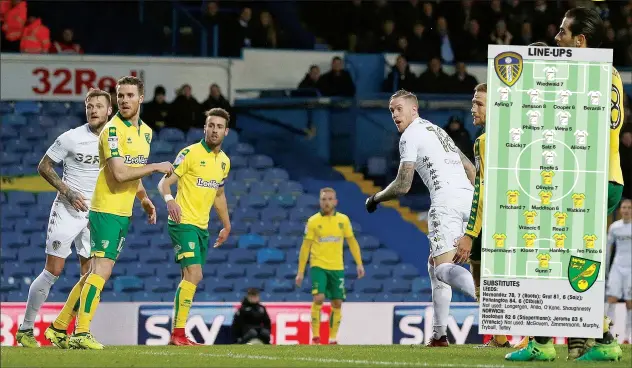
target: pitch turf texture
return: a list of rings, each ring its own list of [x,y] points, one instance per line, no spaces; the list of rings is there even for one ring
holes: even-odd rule
[[[625,357],[619,362],[566,362],[567,349],[565,345],[557,346],[558,358],[553,362],[515,363],[504,361],[504,355],[513,350],[499,348],[477,349],[472,345],[451,346],[447,348],[426,348],[422,346],[405,346],[399,345],[379,346],[273,346],[216,345],[200,347],[146,346],[127,346],[123,347],[107,346],[104,351],[63,350],[52,348],[29,349],[18,347],[1,347],[1,367],[148,367],[319,367],[447,367],[497,368],[514,366],[563,367],[631,367],[632,351],[630,345],[622,346]]]

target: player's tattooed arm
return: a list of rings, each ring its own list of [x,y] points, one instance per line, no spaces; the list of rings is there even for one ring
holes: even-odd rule
[[[399,167],[397,176],[394,181],[389,184],[385,189],[375,195],[374,200],[379,203],[394,199],[407,193],[410,189],[412,184],[415,171],[414,162],[402,162]]]
[[[474,185],[476,176],[476,168],[468,158],[463,154],[461,150],[457,148],[459,154],[464,168],[467,176],[470,181],[472,185]]]
[[[68,202],[78,211],[87,211],[88,209],[85,203],[84,204],[85,199],[82,194],[71,189],[63,182],[56,172],[54,168],[56,164],[48,155],[45,154],[38,165],[38,173],[64,197],[66,198]]]

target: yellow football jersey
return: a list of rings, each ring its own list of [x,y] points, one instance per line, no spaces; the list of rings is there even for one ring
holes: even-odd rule
[[[565,223],[568,216],[566,213],[557,212],[553,215],[556,219],[556,225],[559,226],[565,226]]]
[[[319,212],[308,219],[305,231],[305,240],[311,240],[310,255],[310,267],[319,267],[328,270],[344,270],[343,255],[343,246],[345,238],[349,238],[354,236],[352,226],[349,217],[342,213],[336,212],[330,216],[326,216]]]
[[[540,196],[542,205],[546,205],[550,204],[550,201],[552,196],[552,192],[548,191],[540,191],[539,196]]]
[[[525,217],[527,226],[528,225],[533,225],[535,222],[535,218],[537,215],[536,211],[524,211],[523,216]]]
[[[539,268],[544,269],[548,269],[549,267],[549,261],[551,258],[550,254],[546,253],[547,254],[544,254],[541,253],[537,255],[537,258],[539,262]]]
[[[181,208],[181,223],[193,225],[203,229],[208,229],[209,216],[218,190],[224,185],[230,170],[230,160],[222,150],[215,154],[203,139],[201,141],[185,148],[178,155],[174,163],[175,173],[179,178],[177,185],[177,193],[175,200]]]
[[[585,198],[585,194],[581,193],[574,193],[572,196],[573,203],[573,207],[578,208],[579,208],[583,207],[583,203]]]
[[[507,194],[507,200],[509,205],[516,205],[518,202],[518,198],[520,194],[519,191],[515,190],[509,190],[511,191],[507,191],[506,196]]]
[[[567,237],[565,234],[564,234],[557,233],[553,235],[553,239],[555,240],[555,246],[558,248],[563,248],[564,246],[564,242]]]
[[[100,134],[98,146],[100,163],[100,170],[91,203],[91,210],[98,212],[128,217],[132,215],[133,204],[138,188],[140,179],[119,183],[114,178],[106,163],[107,159],[119,157],[123,159],[126,166],[137,167],[147,165],[153,132],[149,126],[139,120],[139,127],[137,128],[118,113],[104,126]]]
[[[555,174],[553,171],[542,171],[541,173],[542,181],[543,185],[552,185],[552,179]]]
[[[466,233],[472,237],[478,237],[481,231],[483,215],[484,183],[484,166],[486,133],[483,132],[476,140],[474,145],[474,149],[476,173],[474,192],[469,220],[466,229]]]
[[[621,166],[620,164],[619,145],[619,140],[620,132],[624,118],[623,96],[624,96],[622,80],[618,71],[613,66],[612,71],[611,105],[610,134],[609,165],[609,176],[608,180],[618,183],[622,185],[624,184]]]
[[[528,247],[533,247],[536,239],[536,235],[532,233],[528,233],[523,235],[523,239],[525,240],[525,246]]]
[[[586,235],[582,238],[585,242],[585,247],[588,248],[594,248],[595,242],[597,238],[597,236],[593,234],[591,235]]]
[[[495,234],[491,237],[494,239],[496,247],[504,247],[505,239],[508,237],[504,234]]]

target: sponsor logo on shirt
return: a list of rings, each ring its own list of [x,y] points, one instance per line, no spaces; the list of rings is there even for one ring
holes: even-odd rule
[[[342,238],[337,236],[329,236],[325,237],[321,237],[319,238],[319,242],[323,243],[324,242],[338,242],[342,241]]]
[[[197,178],[197,180],[196,185],[200,187],[215,189],[218,189],[220,185],[217,181],[213,180],[208,181],[201,178]]]
[[[138,155],[140,156],[133,157],[130,155],[125,155],[124,158],[124,163],[127,164],[138,164],[143,165],[147,164],[148,160],[148,158],[143,155]]]

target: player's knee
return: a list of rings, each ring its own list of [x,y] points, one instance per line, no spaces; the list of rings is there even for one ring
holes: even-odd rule
[[[332,308],[340,309],[342,305],[342,300],[339,299],[335,299],[331,301],[331,304]]]
[[[317,304],[321,304],[323,303],[325,298],[324,294],[317,294],[313,296],[313,302]]]
[[[58,257],[50,255],[48,255],[47,254],[45,267],[46,271],[47,271],[55,276],[60,276],[63,271],[65,264],[65,259]]]
[[[85,259],[80,257],[80,272],[82,276],[87,274],[90,272],[91,268],[91,263],[89,259]]]
[[[93,266],[95,266],[91,269],[90,273],[100,275],[106,282],[110,278],[114,264],[113,260],[106,258],[95,258]]]
[[[195,285],[198,285],[200,281],[201,282],[203,278],[203,274],[202,269],[200,265],[193,265],[191,266],[185,267],[183,270],[183,279]]]

